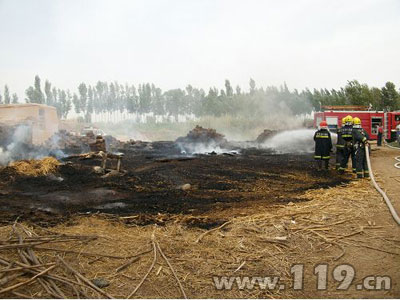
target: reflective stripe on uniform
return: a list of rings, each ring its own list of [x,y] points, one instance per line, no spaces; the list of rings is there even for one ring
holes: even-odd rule
[[[321,158],[321,156],[314,156],[314,158]]]
[[[324,156],[321,158],[326,159],[330,159],[330,156]]]
[[[316,138],[329,138],[329,136],[316,136]]]
[[[344,148],[344,145],[338,145],[337,143],[336,147],[339,148]]]

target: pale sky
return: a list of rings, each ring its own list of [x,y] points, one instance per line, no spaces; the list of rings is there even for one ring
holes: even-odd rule
[[[380,87],[387,81],[392,81],[400,87],[400,0],[245,0],[89,0],[0,0],[0,94],[4,89],[4,84],[8,84],[12,92],[17,92],[20,99],[25,97],[24,91],[32,83],[36,74],[60,88],[76,90],[79,83],[95,84],[99,80],[138,84],[144,82],[152,82],[164,90],[172,88],[183,88],[188,84],[207,89],[211,86],[223,87],[224,79],[230,79],[232,85],[247,89],[249,78],[254,78],[258,86],[279,85],[286,82],[290,88],[335,88],[345,85],[347,80],[357,79],[361,82]]]

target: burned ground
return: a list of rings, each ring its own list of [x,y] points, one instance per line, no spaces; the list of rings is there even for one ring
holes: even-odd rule
[[[108,297],[126,298],[133,293],[136,298],[177,298],[182,296],[184,290],[190,298],[398,298],[399,230],[381,198],[373,189],[368,181],[349,181],[354,176],[348,171],[343,177],[334,172],[318,173],[313,170],[314,163],[310,155],[277,155],[266,149],[236,149],[239,154],[182,156],[174,143],[133,143],[124,152],[124,175],[104,178],[94,172],[94,166],[100,166],[100,159],[83,159],[87,155],[68,159],[57,167],[57,172],[45,177],[24,177],[11,167],[0,170],[2,220],[12,224],[0,227],[3,251],[1,259],[2,271],[11,273],[7,288],[14,284],[30,283],[3,294],[7,298],[104,298],[106,292]],[[217,289],[213,280],[214,276],[279,276],[278,289],[247,288]],[[353,266],[356,271],[354,281],[348,290],[338,290],[339,281],[328,275],[327,290],[316,290],[315,265],[328,264],[329,271],[344,264]],[[359,290],[358,285],[370,274],[388,275],[392,280],[391,288],[383,290]],[[304,264],[304,290],[292,290],[292,264]],[[50,265],[51,270],[40,278],[55,287],[64,296],[46,288],[38,281],[30,282],[32,274],[37,274]],[[87,288],[77,281],[76,273],[89,282],[107,282],[101,289]],[[9,266],[15,262],[23,265],[29,257],[29,272]],[[372,151],[374,162],[379,151]],[[190,184],[190,188],[183,190],[182,184]],[[50,229],[41,226],[56,225]],[[36,260],[44,264],[38,266]]]
[[[76,158],[66,159],[63,165],[59,166],[57,173],[50,176],[28,177],[16,173],[9,167],[3,168],[0,173],[1,188],[0,199],[2,222],[11,222],[17,217],[50,225],[66,219],[72,214],[101,212],[133,217],[131,221],[139,224],[162,223],[182,215],[196,216],[199,220],[207,219],[197,225],[201,227],[208,227],[217,225],[232,217],[245,214],[260,205],[271,206],[300,201],[300,195],[307,190],[338,185],[348,182],[349,178],[339,176],[334,172],[319,173],[315,171],[313,161],[310,155],[283,154],[278,155],[264,149],[235,149],[241,153],[231,152],[218,155],[206,155],[182,156],[179,148],[174,142],[156,142],[154,143],[141,143],[124,149],[123,175],[104,178],[94,172],[93,167],[101,164],[100,159],[86,159]],[[185,184],[190,184],[190,188],[185,190],[180,187]]]

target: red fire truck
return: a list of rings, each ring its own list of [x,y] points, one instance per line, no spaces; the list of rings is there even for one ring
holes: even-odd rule
[[[383,126],[384,138],[389,141],[396,139],[396,126],[400,124],[400,111],[394,112],[372,111],[367,108],[369,107],[359,106],[321,106],[321,112],[315,112],[314,117],[314,126],[317,127],[320,122],[324,120],[328,123],[329,131],[336,132],[337,128],[341,126],[341,119],[348,115],[360,118],[363,127],[369,135],[371,139],[377,139],[378,127],[380,124]]]

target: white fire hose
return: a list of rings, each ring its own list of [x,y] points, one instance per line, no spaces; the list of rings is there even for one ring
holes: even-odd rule
[[[395,167],[399,169],[400,169],[400,156],[397,156],[396,158],[395,156],[395,160],[399,161],[398,162],[394,164],[394,168]]]
[[[400,169],[400,156],[396,156],[394,159],[397,161],[394,165],[394,167]],[[399,147],[395,147],[390,145],[385,141],[384,142],[385,146],[386,146],[393,149],[400,150],[400,148]]]
[[[396,147],[389,145],[385,140],[384,144],[388,147],[394,149],[400,150],[400,148],[398,147]]]
[[[394,208],[390,200],[386,194],[378,185],[375,180],[371,166],[371,164],[369,154],[368,147],[365,147],[366,157],[369,170],[370,177],[373,184],[377,191],[381,194],[385,201],[395,221],[400,225],[400,218]],[[399,161],[399,162],[394,165],[400,164],[400,157],[400,156],[394,158]]]

